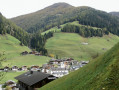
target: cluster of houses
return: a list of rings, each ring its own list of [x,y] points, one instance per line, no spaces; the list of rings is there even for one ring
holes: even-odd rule
[[[69,74],[69,72],[76,70],[80,68],[89,63],[89,61],[82,61],[78,62],[78,61],[71,58],[67,58],[69,59],[54,59],[48,60],[50,61],[46,64],[43,64],[42,67],[41,67],[34,65],[29,68],[27,66],[23,66],[20,68],[16,67],[18,66],[14,66],[10,69],[13,71],[29,71],[25,73],[14,78],[18,80],[17,86],[14,81],[9,81],[5,83],[11,87],[11,88],[15,88],[12,90],[33,90],[37,88],[39,88],[48,83],[56,79],[64,76],[65,75]],[[5,67],[4,70],[5,71],[11,70],[8,68],[10,67]]]
[[[36,71],[41,70],[41,67],[40,67],[36,65],[32,65],[31,67],[23,66],[19,68],[19,67],[15,65],[16,66],[12,66],[11,68],[7,66],[5,66],[5,67],[0,69],[0,71],[10,72],[11,71],[27,71],[31,70],[32,71]]]
[[[22,55],[26,55],[31,54],[39,56],[43,55],[39,52],[35,51],[30,52],[26,51],[25,51],[20,54]]]
[[[19,90],[19,88],[17,86],[16,82],[12,80],[7,80],[9,81],[6,81],[2,89],[3,90]],[[3,88],[6,86],[7,86],[7,88]],[[0,88],[0,90],[1,90],[1,89]]]
[[[58,78],[63,76],[69,74],[70,71],[73,71],[78,69],[89,63],[89,61],[82,61],[78,62],[78,61],[71,58],[67,58],[69,59],[51,59],[48,63],[43,65],[42,68],[42,72],[50,74],[54,76],[58,77]]]
[[[61,77],[65,75],[69,74],[70,71],[73,71],[78,69],[89,63],[89,61],[82,61],[78,62],[78,61],[71,58],[67,58],[69,59],[51,59],[47,64],[43,64],[42,67],[40,67],[37,65],[32,65],[31,67],[25,66],[20,67],[20,68],[17,66],[16,65],[11,67],[11,68],[7,66],[5,66],[5,67],[0,69],[0,71],[6,71],[4,72],[15,71],[40,71],[44,73],[47,73],[53,75],[57,77]]]

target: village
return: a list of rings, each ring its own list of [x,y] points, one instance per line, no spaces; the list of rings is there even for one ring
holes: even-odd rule
[[[89,61],[83,61],[77,62],[79,61],[75,60],[72,58],[58,59],[52,58],[52,59],[48,61],[48,63],[42,65],[42,67],[41,67],[37,65],[33,65],[29,67],[25,65],[24,65],[21,67],[19,67],[15,65],[10,68],[11,67],[5,66],[5,67],[0,69],[1,72],[18,72],[23,71],[27,72],[23,74],[14,78],[19,81],[18,82],[18,83],[13,82],[15,81],[10,80],[6,82],[5,81],[5,85],[10,87],[14,90],[28,90],[26,89],[31,90],[34,88],[39,88],[48,83],[51,82],[51,81],[64,76],[69,74],[71,72],[79,69],[85,65],[89,63]],[[30,54],[39,55],[40,57],[40,54],[36,52],[37,53],[33,52],[30,52]],[[25,51],[25,52],[20,53],[23,55],[27,55],[29,53]]]

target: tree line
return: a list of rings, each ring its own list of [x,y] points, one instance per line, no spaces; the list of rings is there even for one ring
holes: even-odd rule
[[[90,37],[97,36],[102,37],[105,33],[107,35],[110,33],[105,29],[107,28],[100,29],[102,28],[96,28],[88,26],[80,25],[80,26],[69,24],[65,25],[61,30],[63,32],[77,33],[82,36],[85,37]]]
[[[2,14],[0,14],[0,34],[4,35],[5,34],[9,34],[13,36],[19,40],[22,42],[20,43],[22,43],[27,46],[28,46],[28,43],[26,42],[29,42],[29,34],[26,32],[21,28],[15,25],[15,24],[8,20],[4,17],[3,18]]]
[[[49,32],[47,33],[43,34],[45,35],[41,35],[41,33],[33,34],[31,39],[30,44],[32,46],[29,46],[33,49],[34,49],[38,51],[43,55],[47,55],[48,53],[44,46],[45,46],[45,44],[47,40],[48,39],[52,37],[53,37],[53,32]]]

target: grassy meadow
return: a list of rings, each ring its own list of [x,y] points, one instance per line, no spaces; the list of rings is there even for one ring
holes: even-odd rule
[[[49,59],[50,61],[50,58],[45,56],[41,56],[29,55],[25,55],[23,56],[19,56],[12,58],[12,59],[5,62],[3,64],[5,67],[8,63],[9,64],[12,66],[13,65],[18,65],[16,66],[20,67],[24,65],[28,66],[29,68],[31,65],[35,65],[42,66],[42,64],[44,64],[48,62]]]
[[[21,72],[10,72],[4,73],[4,76],[2,80],[1,78],[0,84],[4,84],[5,82],[9,80],[12,80],[16,82],[18,81],[13,77],[15,77],[24,73],[26,72],[23,71]]]
[[[5,66],[9,65],[11,68],[11,66],[16,65],[20,67],[24,65],[30,66],[33,65],[38,65],[40,66],[45,63],[50,59],[49,57],[41,56],[30,55],[26,55],[24,56],[20,55],[21,52],[26,51],[30,52],[31,51],[28,47],[24,46],[20,46],[20,41],[13,37],[9,35],[3,35],[5,36],[0,36],[0,52],[5,54],[5,56],[3,56],[7,59],[3,62],[2,61],[2,65]]]
[[[0,53],[4,53],[6,58],[8,59],[12,58],[16,56],[19,56],[20,53],[24,51],[31,51],[28,47],[24,46],[20,46],[20,41],[13,37],[7,34],[7,35],[2,36],[4,35],[0,35]]]
[[[101,54],[102,54],[108,50],[113,46],[119,41],[119,37],[115,35],[109,34],[111,35],[106,35],[102,37],[97,37],[85,38],[80,36],[80,35],[73,33],[54,33],[54,37],[51,38],[47,40],[47,41],[45,46],[48,51],[49,55],[50,54],[58,55],[60,57],[58,58],[63,57],[70,57],[74,58],[78,60],[91,60],[93,56],[94,57],[97,56]],[[84,45],[81,43],[85,43],[83,42],[88,43],[88,45]]]
[[[42,64],[45,64],[49,59],[50,61],[50,58],[45,56],[41,56],[29,55],[23,55],[25,56],[20,55],[21,52],[26,51],[30,52],[31,51],[28,47],[24,46],[22,46],[20,45],[20,41],[13,37],[9,35],[1,35],[0,38],[0,53],[4,53],[5,55],[3,56],[7,59],[6,60],[2,62],[2,67],[7,66],[11,67],[15,65],[18,65],[16,66],[20,67],[24,65],[27,65],[29,67],[32,65],[37,65],[42,66]],[[4,77],[0,82],[0,83],[4,83],[9,80],[12,80],[17,81],[13,78],[23,73],[25,72],[7,72]]]

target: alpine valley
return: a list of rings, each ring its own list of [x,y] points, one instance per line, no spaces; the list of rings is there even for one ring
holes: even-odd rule
[[[7,82],[9,79],[14,81],[19,85],[14,87],[22,90],[34,90],[35,88],[39,88],[39,90],[62,90],[60,89],[69,90],[119,90],[119,48],[119,42],[118,44],[119,38],[119,16],[118,12],[111,12],[109,13],[92,8],[87,6],[75,7],[66,3],[56,3],[43,9],[29,14],[24,15],[9,19],[6,19],[0,12],[0,59],[1,63],[0,72],[0,84],[5,84],[2,86],[8,90],[14,90]],[[28,68],[23,70],[23,66]],[[54,80],[54,75],[55,77],[56,80]],[[50,80],[53,79],[53,81]]]

